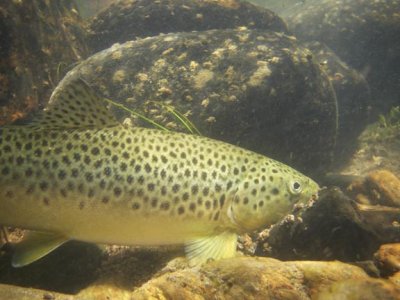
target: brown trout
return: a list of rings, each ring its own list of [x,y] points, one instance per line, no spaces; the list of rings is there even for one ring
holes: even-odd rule
[[[55,101],[33,124],[7,126],[0,129],[0,224],[33,230],[17,247],[12,261],[14,266],[23,266],[37,260],[70,239],[97,243],[131,245],[185,244],[186,252],[191,264],[199,264],[211,259],[229,258],[236,254],[237,234],[255,230],[274,223],[291,210],[295,203],[305,202],[317,194],[318,186],[314,181],[280,162],[226,143],[199,136],[141,128],[131,128],[118,123],[107,109],[103,101],[80,79],[67,84],[65,90],[55,91]]]

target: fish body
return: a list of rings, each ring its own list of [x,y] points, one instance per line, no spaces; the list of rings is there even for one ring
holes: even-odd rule
[[[17,266],[25,265],[39,258],[69,239],[98,243],[137,245],[185,244],[188,256],[195,264],[203,262],[210,258],[221,258],[233,256],[235,252],[237,234],[254,230],[275,222],[289,211],[295,203],[306,201],[316,194],[319,186],[312,180],[284,164],[247,150],[222,142],[199,136],[142,128],[130,128],[117,123],[100,100],[83,81],[74,81],[63,91],[59,92],[58,99],[34,124],[27,126],[8,126],[0,129],[0,224],[30,229],[42,233],[31,236],[16,254],[13,264]]]

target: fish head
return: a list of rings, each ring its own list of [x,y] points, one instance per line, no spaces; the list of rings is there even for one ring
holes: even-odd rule
[[[247,232],[263,228],[277,222],[287,214],[291,212],[295,204],[307,203],[311,199],[316,199],[319,188],[318,184],[311,179],[285,165],[282,169],[277,168],[277,173],[271,174],[264,174],[252,175],[250,179],[245,179],[239,186],[228,210],[228,216],[233,223],[243,232]]]

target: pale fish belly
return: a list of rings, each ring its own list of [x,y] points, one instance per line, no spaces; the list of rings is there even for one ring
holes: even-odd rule
[[[0,219],[2,224],[10,224],[14,226],[39,231],[56,233],[65,236],[66,238],[89,242],[126,245],[149,245],[180,244],[192,239],[218,233],[217,224],[213,221],[200,219],[188,214],[181,216],[163,213],[159,211],[143,210],[135,212],[131,207],[132,200],[127,201],[111,202],[106,206],[99,201],[86,199],[82,202],[82,197],[72,197],[68,200],[49,197],[48,203],[44,203],[41,199],[26,197],[24,188],[13,188],[14,197],[2,199],[0,203]],[[79,206],[83,202],[87,203],[85,207]],[[24,197],[23,201],[15,201]]]

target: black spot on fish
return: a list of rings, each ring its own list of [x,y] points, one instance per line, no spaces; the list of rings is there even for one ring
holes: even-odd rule
[[[141,165],[136,165],[134,170],[135,170],[136,173],[139,173],[141,170]]]
[[[48,188],[48,183],[44,181],[40,182],[39,186],[42,191],[46,191]]]
[[[66,175],[67,175],[65,171],[64,170],[60,170],[58,174],[58,178],[61,180],[65,179]]]
[[[85,152],[88,150],[88,146],[85,144],[81,144],[81,150]]]
[[[127,170],[127,164],[125,163],[121,163],[120,166],[120,170],[123,172]]]
[[[152,169],[150,165],[147,163],[146,163],[144,168],[147,173],[150,173]]]
[[[170,207],[170,203],[166,201],[165,201],[161,203],[160,208],[162,210],[168,210]]]
[[[196,204],[194,203],[190,203],[189,208],[189,210],[193,212],[193,214],[196,210]]]
[[[112,161],[115,163],[117,163],[118,159],[118,156],[117,155],[113,155],[112,157]]]
[[[193,185],[191,188],[192,195],[196,195],[198,193],[199,189],[200,188],[196,185]]]
[[[43,197],[43,203],[47,206],[49,206],[50,202],[49,198],[45,197]]]
[[[160,173],[162,179],[165,179],[166,177],[166,172],[163,168]]]
[[[180,185],[178,184],[174,184],[172,187],[172,191],[175,193],[179,192],[180,188]]]
[[[260,203],[259,204],[258,203],[259,207],[261,207],[265,204],[264,203],[262,200],[258,202]]]
[[[92,182],[94,178],[92,173],[87,172],[85,175],[86,181],[88,182]]]
[[[225,194],[222,194],[220,197],[219,201],[221,209],[223,207],[225,200]]]
[[[98,147],[95,147],[91,149],[92,156],[93,155],[97,155],[101,152],[100,151]]]
[[[41,149],[37,149],[34,151],[34,155],[37,157],[41,157],[43,152],[42,151]]]
[[[105,189],[106,185],[106,181],[103,179],[102,179],[99,184],[99,185],[101,189]]]
[[[127,183],[130,184],[132,183],[134,178],[132,177],[134,176],[128,175],[127,178]]]
[[[65,165],[70,165],[71,163],[71,162],[68,156],[63,156],[62,159],[63,163],[67,164]]]
[[[101,168],[103,161],[100,159],[96,161],[94,165],[95,168],[97,169]]]
[[[143,183],[144,185],[144,176],[140,176],[138,179],[138,183],[142,185]]]
[[[76,162],[80,161],[81,157],[80,153],[75,153],[73,154],[73,158]]]
[[[118,197],[122,194],[122,191],[120,187],[115,187],[114,190],[114,194],[117,198]]]
[[[140,208],[140,204],[136,202],[135,201],[132,205],[132,209],[135,210],[141,209]]]
[[[274,173],[278,173],[278,170],[274,169],[272,169],[273,174]]]
[[[271,191],[272,194],[274,195],[278,195],[279,193],[279,189],[275,188],[274,187]]]
[[[108,176],[112,176],[111,175],[112,172],[110,167],[105,167],[103,171],[104,175]]]
[[[85,155],[84,160],[84,161],[88,166],[91,162],[91,158],[89,156]]]
[[[122,157],[127,160],[131,157],[130,156],[129,153],[125,151],[125,152],[122,153]]]
[[[162,186],[161,189],[161,193],[164,197],[167,193],[167,189],[166,186]]]
[[[186,209],[182,206],[181,205],[178,209],[178,214],[180,215],[184,214],[185,210]]]
[[[253,189],[251,193],[254,197],[255,196],[257,195],[257,190],[255,189]]]
[[[189,194],[190,193],[186,192],[182,195],[182,200],[185,201],[187,201],[189,198]]]
[[[219,215],[220,213],[221,212],[217,211],[214,216],[213,219],[215,221],[217,221],[219,219]]]
[[[247,205],[249,202],[249,201],[248,197],[244,197],[243,202],[243,204]]]
[[[147,185],[148,191],[154,191],[155,187],[155,184],[154,183],[150,183]]]

